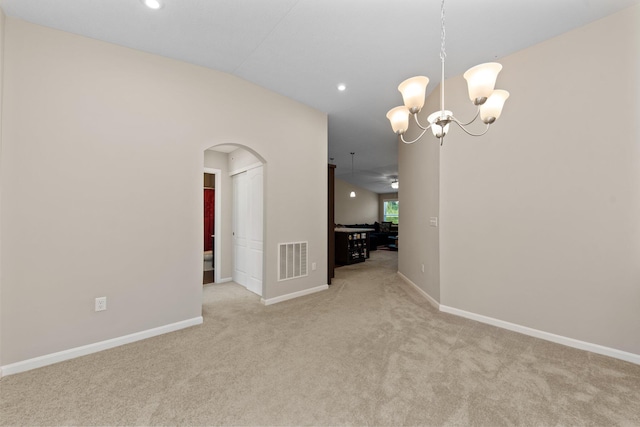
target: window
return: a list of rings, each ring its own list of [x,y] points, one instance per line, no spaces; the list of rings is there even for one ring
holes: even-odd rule
[[[384,202],[384,212],[383,221],[387,222],[391,222],[394,224],[398,224],[399,216],[399,200],[389,200]]]

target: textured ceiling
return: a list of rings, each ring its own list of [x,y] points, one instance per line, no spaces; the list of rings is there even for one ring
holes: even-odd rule
[[[228,72],[311,106],[329,115],[329,158],[337,165],[336,177],[379,193],[391,192],[390,177],[397,175],[397,142],[384,115],[389,109],[402,103],[396,88],[399,82],[416,74],[430,76],[430,90],[438,86],[440,79],[440,0],[163,0],[165,7],[156,11],[148,9],[138,0],[0,0],[0,5],[7,15],[42,25]],[[446,0],[447,75],[455,75],[478,63],[492,61],[640,2],[634,0]],[[355,172],[352,176],[350,152],[355,152]],[[347,84],[346,92],[337,91],[337,83]]]

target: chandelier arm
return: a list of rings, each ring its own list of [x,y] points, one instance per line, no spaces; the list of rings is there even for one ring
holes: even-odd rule
[[[422,125],[420,123],[418,119],[418,113],[414,113],[413,116],[416,123],[418,127],[425,131],[431,127],[431,124],[425,127]]]
[[[465,128],[466,124],[463,124],[459,122],[456,118],[452,117],[452,121],[458,125],[464,132],[471,136],[478,137],[476,136],[481,136],[487,133],[489,129],[490,125],[491,124],[486,124],[486,128],[482,133],[476,134],[475,134],[469,131]]]
[[[480,108],[478,108],[475,115],[471,121],[464,123],[460,123],[457,119],[453,118],[454,122],[455,120],[459,126],[467,126],[476,121],[480,113]]]
[[[403,134],[400,134],[400,137],[403,143],[404,142],[406,144],[412,144],[418,141],[425,133],[430,127],[431,126],[430,124],[427,128],[423,128],[423,130],[418,137],[411,141],[406,141]]]

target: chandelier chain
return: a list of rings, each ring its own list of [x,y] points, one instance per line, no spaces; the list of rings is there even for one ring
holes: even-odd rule
[[[444,61],[446,57],[445,42],[445,10],[444,6],[445,0],[442,0],[441,5],[441,42],[440,57],[441,61]]]

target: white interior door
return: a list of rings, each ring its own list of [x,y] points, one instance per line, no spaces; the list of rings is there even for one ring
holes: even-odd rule
[[[261,296],[262,296],[262,278],[263,256],[263,167],[262,166],[247,171],[248,187],[249,194],[248,199],[248,231],[247,229],[249,263],[248,264],[248,280],[247,289]]]
[[[233,280],[262,297],[263,237],[263,167],[258,167],[233,176],[233,239],[234,257]]]
[[[233,272],[232,277],[233,281],[246,287],[248,282],[248,259],[247,234],[248,213],[247,204],[247,173],[243,172],[232,177],[233,187],[233,222],[232,226],[233,250]]]

